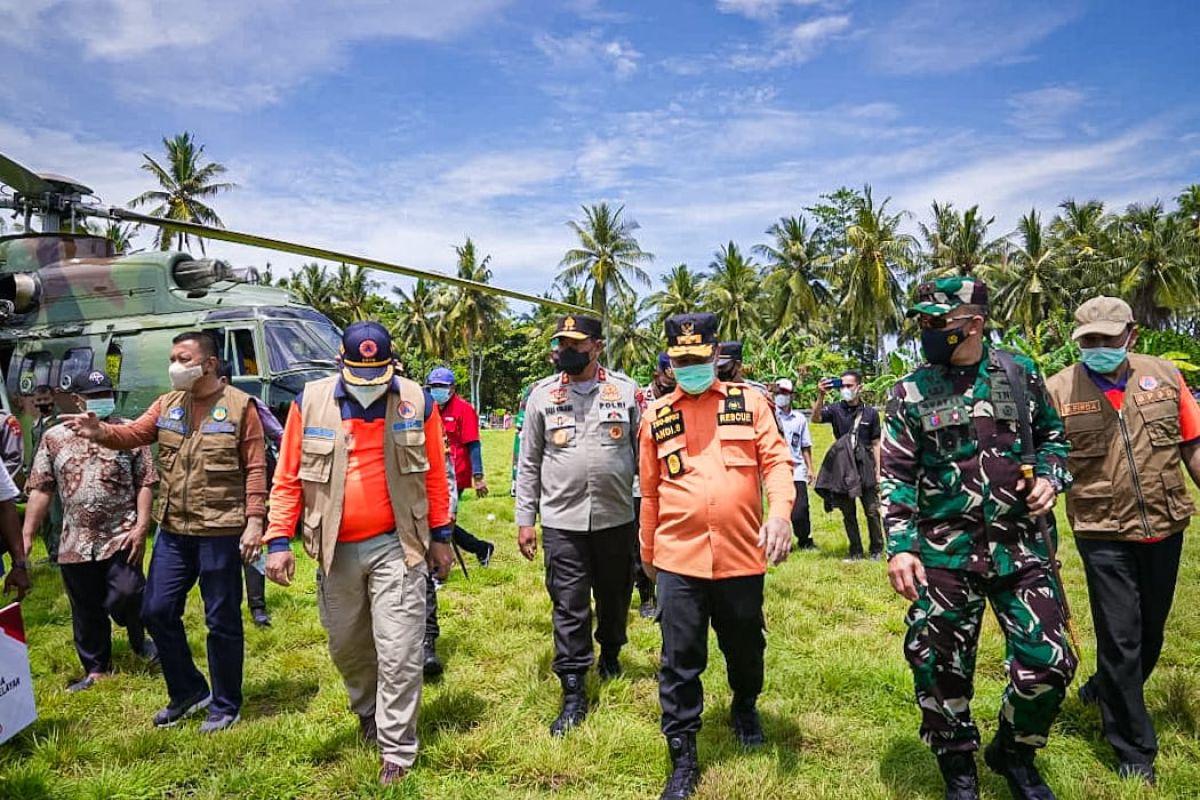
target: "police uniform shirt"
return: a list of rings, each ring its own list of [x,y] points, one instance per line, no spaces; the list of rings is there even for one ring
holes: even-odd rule
[[[793,477],[794,482],[808,482],[807,466],[803,456],[803,449],[812,447],[812,442],[808,420],[805,415],[794,409],[790,409],[788,413],[777,412],[776,414],[784,440],[788,444],[794,464]]]
[[[626,524],[634,519],[632,484],[637,468],[637,433],[640,420],[636,384],[625,376],[600,367],[594,386],[583,391],[572,386],[564,372],[541,381],[532,389],[527,405],[521,439],[516,492],[516,521],[519,526],[532,526],[540,512],[543,526],[571,531],[600,530]]]

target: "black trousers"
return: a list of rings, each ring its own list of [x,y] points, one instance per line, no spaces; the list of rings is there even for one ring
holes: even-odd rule
[[[861,500],[867,520],[870,554],[881,554],[884,549],[879,488],[875,487],[864,488]],[[863,549],[855,499],[847,495],[841,495],[839,499],[838,506],[842,512],[845,530],[849,543],[849,555],[854,556],[863,556]]]
[[[141,612],[145,580],[140,567],[128,564],[124,552],[103,560],[61,565],[62,580],[72,609],[73,637],[78,656],[86,674],[110,672],[112,647],[110,618],[118,625],[127,628],[131,646],[139,650],[145,641]]]
[[[603,650],[616,651],[627,642],[626,630],[633,583],[628,549],[634,522],[616,527],[592,531],[572,531],[543,527],[543,544],[546,573],[545,584],[551,599],[555,652],[552,668],[559,675],[586,671],[593,663],[591,598],[595,597],[596,611],[595,638]]]
[[[803,547],[813,545],[809,507],[809,500],[806,481],[794,481],[796,493],[796,500],[793,506],[791,517],[793,531],[799,546]]]
[[[640,553],[640,530],[641,498],[635,498],[635,517],[631,540],[633,572],[633,579],[639,595],[640,602],[644,603],[653,600],[655,596],[655,588],[643,568]]]
[[[701,678],[708,661],[708,631],[710,622],[716,633],[719,647],[725,657],[729,684],[737,698],[756,699],[763,687],[765,640],[763,608],[764,576],[760,575],[713,580],[690,577],[659,570],[657,579],[658,605],[662,634],[662,665],[659,684],[663,734],[667,736],[694,734],[700,729],[703,706],[703,689]]]
[[[1105,734],[1121,762],[1152,764],[1158,750],[1155,729],[1145,706],[1144,685],[1152,673],[1162,649],[1165,626],[1171,607],[1178,574],[1183,537],[1182,532],[1157,543],[1115,542],[1076,538],[1076,544],[1084,563],[1097,644],[1097,670],[1089,682],[1099,701]]]
[[[266,584],[266,577],[252,564],[244,564],[243,569],[247,606],[251,611],[258,610],[266,611],[266,600],[265,596]]]

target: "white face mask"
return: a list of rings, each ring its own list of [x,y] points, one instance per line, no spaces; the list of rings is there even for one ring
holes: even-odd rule
[[[777,393],[774,397],[775,406],[779,409],[786,409],[790,407],[792,402],[791,394],[781,393]]]
[[[388,384],[361,386],[346,383],[344,385],[347,392],[359,405],[365,409],[369,407],[388,392]]]
[[[181,391],[190,391],[195,383],[203,374],[203,366],[199,364],[192,366],[187,366],[177,361],[169,365],[169,377],[173,389]]]
[[[852,402],[857,396],[857,388],[842,387],[841,392],[841,398],[847,402]]]

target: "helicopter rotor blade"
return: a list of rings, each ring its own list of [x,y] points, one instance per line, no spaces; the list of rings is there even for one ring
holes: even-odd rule
[[[53,192],[55,187],[22,165],[0,153],[0,181],[11,187],[19,193],[25,195],[39,195]]]
[[[595,314],[593,310],[554,299],[508,289],[462,278],[433,270],[426,270],[328,249],[224,229],[220,229],[189,222],[170,220],[138,213],[116,207],[105,209],[87,209],[91,213],[129,222],[176,230],[192,235],[336,262],[351,264],[390,273],[425,279],[534,304],[548,306],[579,314]]]

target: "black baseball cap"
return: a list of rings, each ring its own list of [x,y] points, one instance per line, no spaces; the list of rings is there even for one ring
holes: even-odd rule
[[[743,358],[743,342],[734,340],[719,343],[719,362],[724,365],[730,361],[742,362]]]
[[[583,340],[588,338],[599,339],[603,338],[602,333],[602,324],[600,319],[593,316],[568,314],[560,317],[553,338],[564,338],[576,340]]]
[[[78,373],[70,379],[69,386],[64,386],[64,389],[85,396],[99,394],[112,393],[114,389],[111,380],[105,372],[98,370],[89,370]]]
[[[688,313],[668,317],[664,324],[668,344],[667,355],[671,358],[690,356],[711,357],[717,344],[717,331],[718,323],[716,315],[709,313]]]
[[[358,321],[348,326],[343,334],[341,351],[342,377],[345,382],[352,385],[378,385],[390,382],[394,374],[394,366],[390,333],[380,324],[373,321]]]

